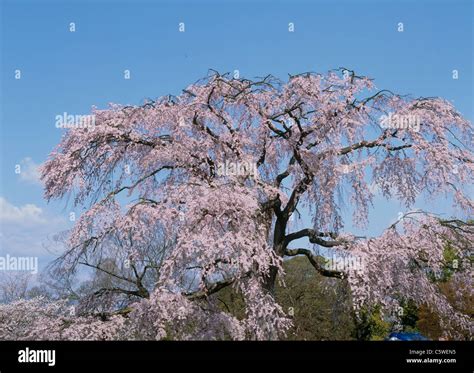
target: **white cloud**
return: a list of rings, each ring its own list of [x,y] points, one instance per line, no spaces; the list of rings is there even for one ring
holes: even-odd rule
[[[71,223],[63,216],[41,208],[34,204],[15,205],[3,197],[0,197],[0,256],[8,254],[15,256],[38,256],[40,259],[40,267],[61,254],[64,250],[64,245],[55,241],[55,236],[59,233],[69,229]]]
[[[8,223],[41,224],[46,223],[46,220],[43,215],[43,210],[39,207],[34,204],[26,204],[22,206],[16,206],[12,204],[2,197],[0,197],[0,222]]]
[[[29,183],[34,184],[41,185],[40,174],[38,169],[40,165],[34,162],[31,157],[24,157],[20,162],[21,169],[19,174],[20,180]]]

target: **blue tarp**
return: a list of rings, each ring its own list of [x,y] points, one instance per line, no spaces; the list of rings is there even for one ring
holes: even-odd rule
[[[419,333],[396,332],[391,332],[387,339],[388,340],[400,340],[404,341],[421,340],[427,340],[429,339]]]

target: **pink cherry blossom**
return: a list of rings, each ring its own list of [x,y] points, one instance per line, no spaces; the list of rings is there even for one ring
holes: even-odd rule
[[[158,281],[148,298],[135,302],[126,317],[114,315],[107,320],[90,322],[82,316],[70,322],[59,316],[61,306],[30,301],[0,307],[0,314],[9,315],[11,309],[36,311],[25,320],[8,316],[8,329],[2,330],[3,338],[134,339],[277,339],[292,324],[274,298],[273,290],[285,257],[304,254],[322,275],[349,279],[356,309],[367,303],[381,303],[387,311],[395,306],[399,295],[432,304],[459,329],[471,328],[469,319],[452,308],[426,276],[426,268],[438,269],[445,241],[455,242],[461,256],[467,243],[472,241],[472,229],[463,229],[461,225],[444,223],[430,214],[408,219],[388,229],[378,238],[358,239],[343,232],[346,225],[341,210],[342,203],[354,205],[354,220],[361,227],[367,226],[376,186],[385,197],[399,200],[410,208],[420,194],[433,198],[451,194],[463,217],[472,216],[474,204],[466,190],[473,184],[473,155],[467,144],[473,128],[448,101],[438,98],[410,98],[398,96],[388,91],[377,91],[371,79],[351,73],[346,79],[339,70],[324,75],[308,73],[292,76],[285,83],[270,76],[260,80],[233,79],[216,73],[188,87],[177,97],[168,96],[137,106],[112,105],[106,110],[93,109],[96,127],[70,129],[42,168],[46,199],[62,198],[72,193],[75,204],[88,207],[70,234],[68,250],[62,259],[72,271],[78,264],[80,255],[94,255],[105,245],[119,257],[124,249],[137,253],[153,239],[155,230],[161,227],[174,241],[174,247],[164,260]],[[364,258],[365,269],[346,273],[321,267],[310,249],[294,247],[294,240],[306,237],[310,243]],[[231,286],[243,295],[246,305],[245,319],[239,320],[218,308],[210,295],[226,286]],[[312,215],[312,226],[296,231],[289,229],[289,218],[303,205]],[[218,174],[219,166],[227,162],[254,164],[259,174]],[[418,126],[380,125],[382,118],[412,118]],[[112,238],[127,242],[124,248],[114,247]],[[197,274],[198,281],[190,288],[189,273]],[[25,324],[33,325],[33,330],[27,332]]]

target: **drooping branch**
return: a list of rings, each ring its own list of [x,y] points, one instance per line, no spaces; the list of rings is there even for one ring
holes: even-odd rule
[[[332,277],[342,279],[346,276],[344,273],[340,271],[326,269],[325,267],[318,262],[319,258],[313,254],[311,250],[302,248],[290,249],[287,248],[285,251],[285,256],[290,256],[305,255],[308,259],[314,268],[322,275],[326,277]]]
[[[389,151],[395,151],[405,149],[412,147],[411,143],[398,146],[391,146],[387,144],[379,142],[388,137],[385,135],[373,141],[362,141],[346,147],[340,149],[338,153],[340,155],[345,155],[353,151],[358,149],[365,148],[382,147]]]
[[[285,247],[287,247],[290,242],[304,237],[308,237],[310,243],[317,244],[321,246],[327,247],[331,247],[340,246],[347,242],[343,240],[337,240],[337,235],[332,232],[320,232],[310,228],[306,228],[299,231],[288,234],[285,238]],[[325,240],[323,239],[328,237],[333,239],[331,240]]]
[[[236,280],[237,279],[233,278],[214,282],[208,287],[204,290],[202,290],[191,292],[184,293],[185,296],[190,300],[195,300],[202,299],[206,298],[224,288],[233,284]]]

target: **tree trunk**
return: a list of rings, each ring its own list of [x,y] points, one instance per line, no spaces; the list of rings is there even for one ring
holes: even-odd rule
[[[273,238],[273,250],[279,257],[283,257],[285,249],[284,245],[286,225],[287,224],[286,219],[278,218],[276,219]],[[278,272],[278,268],[275,266],[271,266],[268,275],[264,279],[264,289],[270,294],[274,297],[275,289],[275,285]]]
[[[275,287],[276,279],[278,271],[277,267],[273,266],[270,269],[269,274],[264,278],[264,282],[263,287],[267,292],[273,296],[275,295]]]

